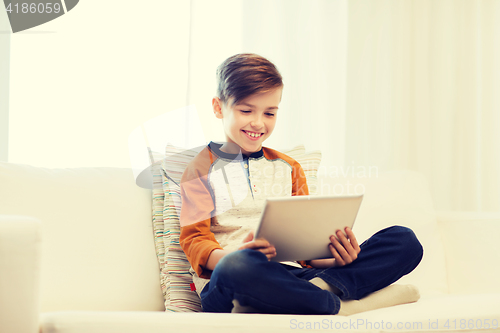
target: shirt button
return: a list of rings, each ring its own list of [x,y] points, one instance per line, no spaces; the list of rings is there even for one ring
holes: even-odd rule
[[[244,166],[245,169],[248,169],[248,165],[246,163]]]

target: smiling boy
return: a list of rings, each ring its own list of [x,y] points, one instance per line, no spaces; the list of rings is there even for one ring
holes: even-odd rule
[[[278,108],[281,99],[283,87],[279,86],[277,87],[271,87],[271,91],[257,93],[248,97],[241,101],[234,103],[234,96],[226,103],[222,102],[219,97],[214,97],[212,103],[216,117],[223,120],[223,124],[226,140],[233,147],[240,150],[245,156],[258,151],[262,148],[262,144],[272,133],[276,123]],[[222,146],[222,151],[230,147]]]
[[[205,312],[245,312],[313,314],[349,314],[373,308],[390,305],[418,300],[418,293],[413,287],[392,288],[390,294],[371,293],[386,287],[414,269],[422,259],[422,248],[411,229],[397,226],[382,230],[360,245],[349,228],[329,236],[332,258],[294,263],[278,263],[269,260],[276,255],[276,249],[264,239],[253,239],[253,232],[256,227],[266,198],[273,196],[308,195],[307,183],[301,165],[289,156],[261,145],[272,133],[275,126],[284,85],[280,74],[274,65],[263,57],[253,54],[238,54],[225,60],[217,70],[218,87],[212,105],[215,116],[222,120],[226,142],[220,143],[212,142],[190,162],[181,180],[181,194],[182,198],[180,243],[192,267],[190,271]],[[367,297],[368,303],[347,301]]]

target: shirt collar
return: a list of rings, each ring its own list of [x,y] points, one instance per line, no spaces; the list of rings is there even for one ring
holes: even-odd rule
[[[233,154],[224,152],[219,148],[223,145],[221,143],[211,142],[209,144],[209,148],[217,155],[222,158],[232,160],[243,159],[245,160],[251,158],[257,159],[263,156],[263,151],[262,146],[259,151],[251,153],[249,156],[245,155],[240,152],[239,154]]]

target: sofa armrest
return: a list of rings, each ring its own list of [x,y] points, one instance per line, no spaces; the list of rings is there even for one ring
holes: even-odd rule
[[[497,278],[500,274],[500,250],[498,236],[500,232],[500,212],[436,212],[437,220],[445,252],[447,274],[450,293],[500,293],[500,285]]]
[[[41,250],[41,222],[37,218],[22,216],[0,215],[0,332],[34,333],[39,331],[39,293]]]

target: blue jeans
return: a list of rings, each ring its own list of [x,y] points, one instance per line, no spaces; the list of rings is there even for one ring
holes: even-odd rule
[[[355,261],[348,265],[323,269],[311,268],[297,268],[270,261],[261,252],[249,249],[237,251],[227,255],[220,260],[213,272],[210,280],[201,293],[202,309],[207,312],[231,312],[233,299],[237,299],[241,305],[254,307],[263,313],[282,314],[337,314],[340,308],[340,299],[359,299],[391,284],[412,271],[419,263],[423,255],[423,248],[411,229],[399,226],[392,226],[378,232],[360,245],[361,251]],[[318,276],[341,291],[340,295],[321,289],[307,281]]]

